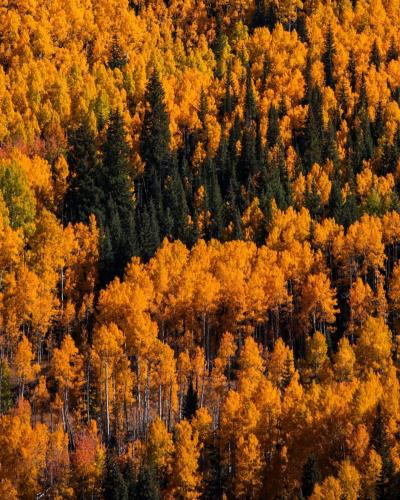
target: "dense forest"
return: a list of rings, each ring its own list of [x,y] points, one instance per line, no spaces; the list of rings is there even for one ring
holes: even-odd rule
[[[400,0],[0,0],[0,498],[5,500],[62,499],[92,500],[233,499],[391,500],[400,496]]]

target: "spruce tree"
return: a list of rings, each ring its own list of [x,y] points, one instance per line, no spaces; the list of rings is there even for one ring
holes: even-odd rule
[[[357,71],[355,55],[353,49],[351,49],[349,55],[348,71],[350,79],[350,83],[352,91],[352,92],[356,92],[357,80]]]
[[[212,215],[211,232],[211,237],[218,239],[222,239],[223,227],[223,203],[218,177],[215,166],[215,164],[210,158],[208,161],[209,178],[207,194],[208,203],[208,207],[211,211]]]
[[[128,500],[128,490],[126,485],[118,463],[116,458],[109,453],[108,454],[106,464],[105,475],[103,483],[103,492],[104,500]]]
[[[377,70],[379,71],[380,69],[381,61],[381,57],[379,49],[376,40],[374,40],[374,42],[372,46],[370,57],[370,64],[374,64]]]
[[[315,456],[310,455],[307,460],[303,468],[303,471],[301,489],[302,494],[305,498],[309,498],[313,492],[315,484],[319,482],[320,478],[320,474]]]
[[[100,265],[103,270],[107,269],[107,279],[102,276],[103,285],[115,276],[122,276],[126,265],[134,255],[138,253],[135,219],[135,205],[133,195],[133,183],[129,174],[129,149],[126,139],[123,119],[120,112],[116,111],[111,114],[109,122],[105,141],[102,147],[102,162],[98,177],[99,181],[99,187],[102,191],[103,204],[105,207],[103,219],[101,225],[104,237],[108,240],[104,245],[107,249],[107,256],[103,252],[100,257]]]
[[[140,468],[138,477],[134,489],[134,494],[130,498],[137,500],[159,500],[162,498],[161,496],[155,468],[151,463],[144,462]]]
[[[268,147],[271,148],[276,145],[279,139],[280,130],[279,129],[279,118],[278,113],[274,105],[272,104],[269,109],[268,116],[267,140]]]
[[[176,164],[176,162],[172,168],[171,174],[166,181],[164,191],[164,205],[165,209],[164,211],[167,216],[171,215],[173,223],[172,228],[172,234],[174,238],[179,239],[185,242],[187,235],[187,221],[189,213],[185,192],[180,174]]]
[[[270,71],[271,63],[269,58],[266,54],[264,57],[261,81],[261,87],[262,91],[265,91],[267,87],[267,80],[270,73]]]
[[[139,227],[140,251],[142,259],[147,262],[154,254],[161,242],[160,239],[160,231],[155,208],[153,201],[152,200],[142,208],[141,207],[140,214]]]
[[[193,386],[193,382],[191,379],[190,381],[184,403],[183,414],[184,418],[190,421],[195,414],[198,408],[198,395]]]
[[[155,69],[147,85],[145,97],[146,109],[142,127],[139,146],[141,158],[145,162],[144,187],[143,199],[147,202],[149,197],[153,197],[156,195],[154,187],[155,178],[162,183],[168,171],[169,161],[169,148],[170,142],[169,117],[164,100],[164,93],[158,73]]]
[[[310,103],[304,137],[304,161],[307,173],[311,169],[314,163],[321,164],[322,157],[323,135],[322,99],[322,95],[318,86],[314,86],[311,92]]]
[[[222,110],[222,115],[228,114],[229,115],[231,114],[233,110],[234,100],[232,94],[232,65],[231,61],[229,61],[227,69],[225,87],[225,93],[223,101]]]
[[[112,69],[116,69],[117,68],[121,70],[125,67],[128,62],[128,59],[126,54],[122,49],[118,39],[117,35],[114,35],[113,37],[110,54],[108,62],[108,66]]]
[[[393,60],[397,60],[399,57],[399,51],[395,40],[392,36],[391,43],[387,52],[386,59],[387,64],[388,64]]]
[[[81,222],[88,223],[89,215],[95,213],[98,223],[102,222],[104,216],[102,204],[102,191],[98,185],[97,178],[99,171],[99,164],[96,147],[96,137],[90,126],[88,119],[86,117],[82,124],[76,129],[71,131],[68,135],[68,148],[67,159],[69,167],[69,171],[68,188],[65,195],[64,204],[64,217],[66,223],[73,222]]]
[[[246,84],[246,88],[244,108],[244,117],[246,125],[256,118],[257,112],[257,107],[253,89],[252,74],[250,65],[248,65],[247,71]]]
[[[386,494],[391,484],[394,473],[394,466],[390,454],[390,443],[389,445],[386,429],[385,420],[381,404],[378,402],[371,438],[371,443],[376,452],[379,454],[382,460],[382,468],[381,477],[377,487],[378,498],[382,499],[387,498]]]
[[[322,59],[325,71],[325,79],[326,85],[334,89],[335,88],[334,69],[334,64],[333,60],[336,52],[332,27],[329,25],[325,40],[325,48]]]

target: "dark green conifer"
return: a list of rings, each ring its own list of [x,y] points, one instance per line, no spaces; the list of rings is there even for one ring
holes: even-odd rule
[[[68,135],[68,149],[67,158],[69,169],[68,189],[65,195],[64,204],[64,214],[65,222],[83,222],[87,223],[90,214],[95,214],[99,224],[103,221],[102,191],[98,185],[97,180],[99,169],[99,165],[96,148],[96,138],[91,128],[87,118],[85,118],[83,122],[78,128],[71,131]]]
[[[302,494],[305,498],[309,498],[313,492],[315,484],[319,482],[321,477],[320,474],[316,458],[312,455],[310,455],[307,460],[303,468],[303,471],[301,489]]]
[[[106,240],[103,244],[103,248],[107,248],[107,256],[102,253],[100,257],[100,265],[102,269],[108,269],[107,274],[110,280],[116,275],[122,276],[125,266],[138,251],[135,221],[135,204],[133,194],[134,190],[132,181],[129,174],[129,149],[126,139],[123,119],[120,112],[116,111],[111,114],[109,122],[105,141],[102,147],[102,161],[98,177],[99,187],[103,193],[102,198],[105,209],[101,227],[103,231],[103,235]],[[102,281],[103,286],[108,281]],[[111,257],[113,261],[109,261]]]
[[[279,119],[278,113],[274,105],[272,104],[269,109],[268,116],[267,140],[268,147],[270,148],[274,147],[277,143],[279,139],[280,130]]]
[[[105,475],[103,483],[103,492],[104,500],[128,500],[128,490],[126,485],[122,474],[116,457],[112,456],[109,451],[106,462]]]
[[[185,397],[183,411],[183,418],[187,419],[187,420],[191,421],[192,417],[195,415],[198,408],[198,397],[197,392],[194,388],[192,379],[190,381],[187,392]]]
[[[354,49],[351,49],[349,55],[348,71],[350,79],[350,83],[352,91],[352,92],[356,92],[357,80],[357,70],[355,54],[353,50]]]
[[[381,55],[376,40],[374,40],[374,42],[372,46],[370,57],[370,64],[374,64],[376,68],[379,72],[380,68],[381,62]]]
[[[334,57],[336,52],[332,28],[329,24],[325,40],[325,48],[322,59],[324,65],[325,73],[325,79],[326,85],[334,89],[335,88],[334,69]]]
[[[144,187],[143,201],[155,196],[154,182],[156,178],[162,183],[168,172],[168,168],[170,164],[170,153],[169,149],[170,141],[169,117],[164,100],[164,91],[161,84],[158,72],[154,70],[147,86],[145,97],[146,109],[142,127],[139,146],[141,158],[145,162]]]
[[[117,68],[121,70],[125,67],[128,62],[128,58],[126,54],[123,50],[119,42],[118,36],[115,34],[113,37],[108,64],[111,69],[115,69]]]

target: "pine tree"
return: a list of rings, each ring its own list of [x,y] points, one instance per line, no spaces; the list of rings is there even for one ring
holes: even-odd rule
[[[112,279],[115,275],[122,276],[125,267],[129,260],[138,253],[135,220],[135,205],[133,195],[133,183],[129,175],[129,150],[125,136],[124,123],[121,114],[117,111],[111,114],[105,141],[102,147],[103,158],[99,175],[99,186],[103,193],[102,198],[105,205],[104,216],[101,225],[104,235],[108,240],[106,246],[111,248],[105,261],[105,254],[101,255],[101,264],[102,269],[108,268],[108,278]],[[107,261],[110,257],[113,261]]]
[[[163,206],[165,207],[164,214],[167,218],[167,225],[169,226],[170,222],[167,217],[171,216],[173,221],[172,232],[174,238],[179,239],[186,242],[187,236],[187,220],[189,215],[189,211],[187,203],[186,196],[182,181],[182,180],[175,161],[173,168],[172,166],[171,174],[166,181],[166,184],[164,190],[164,201]],[[168,235],[168,227],[166,233]]]
[[[394,466],[390,454],[390,447],[387,436],[384,417],[381,404],[378,403],[371,436],[371,443],[376,452],[382,457],[382,467],[381,478],[378,485],[378,497],[383,499],[387,497],[387,491],[391,485],[394,472]]]
[[[118,463],[116,458],[109,453],[107,457],[105,475],[103,485],[103,492],[105,500],[128,500],[128,490],[126,485]]]
[[[370,64],[374,64],[375,66],[378,71],[380,70],[381,60],[381,55],[376,40],[374,40],[374,42],[372,46],[370,58]]]
[[[338,179],[333,179],[332,186],[330,195],[328,209],[329,207],[329,215],[334,218],[336,222],[340,222],[341,218],[341,214],[343,202],[342,198],[340,182]]]
[[[68,136],[68,149],[67,160],[69,167],[69,171],[68,188],[65,195],[64,204],[65,208],[64,213],[65,222],[83,222],[87,223],[90,215],[95,213],[98,223],[102,223],[104,215],[102,204],[102,192],[98,185],[97,180],[99,165],[96,148],[96,139],[95,135],[91,129],[88,119],[86,117],[82,124],[76,129],[71,131]]]
[[[212,47],[215,55],[216,64],[215,71],[215,76],[220,79],[222,79],[225,73],[224,59],[224,55],[229,46],[228,39],[227,35],[224,33],[222,21],[221,17],[218,14],[217,18],[216,37]]]
[[[157,178],[161,185],[168,172],[169,160],[170,130],[169,132],[169,117],[164,100],[164,91],[161,84],[158,73],[155,69],[147,85],[145,97],[146,109],[141,132],[139,149],[142,160],[145,162],[144,187],[143,200],[145,203],[150,198],[155,197],[154,183]]]
[[[305,206],[309,211],[313,219],[318,220],[322,214],[321,199],[317,191],[314,180],[312,183],[311,190],[307,189],[305,199]]]
[[[184,418],[190,421],[195,414],[198,408],[198,398],[197,391],[194,390],[193,382],[191,379],[190,381],[185,399],[183,411],[183,418]]]
[[[257,114],[257,107],[253,89],[252,74],[250,65],[248,65],[247,71],[246,84],[246,88],[244,108],[244,114],[245,124],[248,125],[251,121],[255,119]]]
[[[322,102],[322,97],[321,92],[318,86],[314,86],[311,92],[311,98],[305,130],[304,141],[304,163],[307,173],[315,163],[321,164],[322,157],[323,133]]]
[[[7,412],[11,408],[12,404],[12,397],[10,381],[10,369],[4,359],[0,363],[0,414]]]
[[[160,500],[161,498],[155,467],[151,464],[145,462],[141,465],[136,483],[134,490],[134,494],[130,498],[137,500]]]
[[[306,498],[310,497],[313,492],[314,487],[316,483],[318,483],[320,479],[320,475],[317,463],[315,456],[310,455],[307,460],[303,468],[302,482],[301,489],[302,495]]]
[[[113,70],[117,68],[121,70],[125,67],[128,62],[128,58],[126,54],[122,49],[119,42],[118,37],[115,33],[112,40],[111,50],[108,62],[109,67]]]
[[[330,159],[333,163],[334,167],[337,168],[339,161],[339,157],[337,147],[336,136],[336,132],[334,124],[332,120],[330,120],[327,129],[324,134],[325,135],[323,156],[324,160]]]
[[[357,80],[357,71],[355,55],[353,49],[351,49],[349,54],[348,73],[349,71],[350,83],[352,91],[352,92],[356,92]]]
[[[151,200],[147,205],[140,209],[140,226],[139,233],[141,256],[144,261],[148,261],[154,254],[161,242],[160,239],[160,231],[154,204]]]
[[[210,230],[210,237],[218,239],[222,239],[223,225],[223,202],[218,177],[215,166],[215,164],[211,158],[206,160],[208,174],[207,191],[207,208],[211,209],[212,219]]]
[[[266,90],[267,86],[267,80],[270,73],[270,71],[271,63],[269,58],[266,54],[264,57],[261,81],[261,88],[263,92]]]
[[[379,102],[376,112],[376,116],[374,121],[371,126],[371,132],[372,136],[375,146],[377,146],[379,142],[379,139],[384,135],[385,129],[385,120],[383,107],[381,102]]]
[[[390,46],[389,47],[386,57],[386,61],[388,65],[392,60],[397,60],[399,57],[399,51],[396,44],[395,39],[392,37]]]
[[[269,109],[268,116],[267,140],[268,147],[270,148],[274,147],[277,143],[279,139],[280,130],[279,129],[279,118],[278,113],[274,105],[272,104]]]
[[[326,85],[334,89],[335,88],[334,69],[334,61],[333,61],[336,51],[335,47],[333,31],[331,26],[329,26],[326,36],[325,43],[325,50],[322,59],[324,65],[325,73],[325,79]]]
[[[206,91],[205,93],[204,88],[202,88],[201,91],[199,105],[199,113],[198,113],[201,124],[203,129],[205,128],[206,124],[206,118],[208,111],[208,105]]]
[[[225,93],[223,101],[222,110],[222,115],[228,114],[229,116],[232,112],[234,107],[234,100],[232,94],[232,64],[230,60],[228,63],[226,76],[225,89]]]

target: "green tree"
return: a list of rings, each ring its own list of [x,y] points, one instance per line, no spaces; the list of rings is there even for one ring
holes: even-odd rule
[[[103,482],[103,488],[104,500],[128,500],[128,490],[124,478],[122,474],[116,457],[112,456],[109,452],[106,462],[105,475]]]

